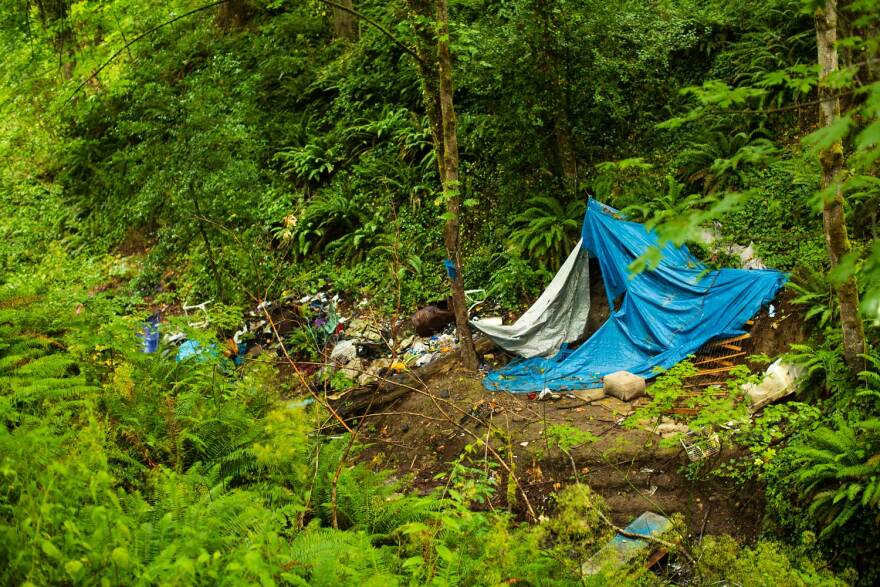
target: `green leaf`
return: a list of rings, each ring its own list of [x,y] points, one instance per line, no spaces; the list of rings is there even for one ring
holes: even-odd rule
[[[436,547],[436,550],[439,557],[447,563],[451,564],[456,560],[456,556],[449,548],[442,544],[438,544]]]
[[[819,129],[803,138],[803,142],[810,150],[815,155],[829,148],[843,139],[849,132],[852,125],[852,118],[848,115],[839,118],[829,125]]]
[[[61,551],[49,540],[43,539],[41,546],[43,552],[51,558],[56,559],[61,559],[62,555]]]
[[[66,562],[65,569],[70,576],[76,578],[81,572],[83,568],[83,564],[77,560]]]
[[[129,554],[127,550],[123,547],[118,547],[113,550],[111,554],[111,558],[116,565],[122,568],[126,568],[129,563]]]

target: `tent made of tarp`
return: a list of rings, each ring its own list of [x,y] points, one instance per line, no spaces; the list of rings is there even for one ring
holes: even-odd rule
[[[710,270],[694,257],[685,246],[661,245],[657,235],[639,223],[628,221],[615,209],[590,199],[582,228],[582,247],[598,260],[612,314],[609,319],[586,341],[574,350],[564,347],[551,358],[536,357],[514,362],[487,375],[483,382],[486,389],[518,392],[599,388],[605,375],[623,370],[648,379],[676,364],[714,338],[741,335],[743,325],[773,299],[786,280],[786,276],[778,271],[733,269]],[[629,265],[652,249],[659,249],[661,257],[656,267],[633,274]]]

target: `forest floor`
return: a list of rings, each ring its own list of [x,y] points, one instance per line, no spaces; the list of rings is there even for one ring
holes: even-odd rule
[[[514,463],[513,470],[537,515],[553,510],[551,494],[563,485],[577,481],[585,482],[604,497],[617,524],[624,526],[646,510],[669,516],[680,512],[693,534],[727,534],[751,543],[760,531],[764,496],[753,488],[736,487],[708,473],[738,453],[734,447],[722,447],[721,454],[699,463],[699,474],[680,443],[665,438],[651,430],[623,425],[628,416],[649,400],[644,397],[628,403],[608,396],[590,401],[562,394],[559,400],[536,401],[523,394],[488,391],[482,386],[482,375],[465,372],[457,360],[447,360],[441,368],[382,408],[368,412],[360,440],[369,445],[361,457],[377,467],[395,470],[400,477],[408,477],[412,487],[425,492],[445,482],[440,476],[466,451],[466,445],[476,445],[467,462],[472,466],[486,466],[493,456],[475,441],[488,439],[506,461]],[[804,340],[804,322],[800,311],[791,304],[791,295],[785,291],[776,302],[775,312],[764,311],[755,317],[747,352],[775,357],[788,351],[791,343]],[[552,426],[565,426],[589,432],[597,439],[571,449],[569,458],[545,434]],[[500,486],[488,508],[507,508],[506,492]],[[512,510],[521,515],[527,510],[520,495]],[[506,475],[500,467],[493,468],[501,486]],[[767,365],[747,361],[754,371],[763,370]],[[501,358],[504,354],[495,349],[487,357]],[[490,429],[502,431],[491,438]]]
[[[759,531],[763,496],[714,481],[693,480],[686,474],[689,461],[680,443],[661,442],[661,437],[651,431],[624,427],[622,422],[643,400],[625,402],[609,396],[593,401],[563,397],[559,400],[533,401],[522,395],[485,391],[479,375],[469,374],[453,362],[449,369],[424,382],[424,390],[412,392],[368,417],[363,441],[369,445],[361,457],[375,466],[390,469],[407,478],[416,490],[427,491],[445,482],[439,476],[478,438],[486,441],[490,427],[503,430],[503,439],[493,438],[492,446],[502,446],[505,460],[514,463],[514,471],[537,515],[553,510],[550,494],[563,485],[580,479],[604,497],[617,524],[624,526],[646,510],[669,516],[680,512],[693,534],[728,534],[750,542]],[[590,432],[598,439],[570,450],[570,458],[546,439],[545,430],[554,425],[563,425]],[[492,462],[493,457],[479,444],[471,455],[470,466]],[[489,508],[507,508],[504,488],[499,488]],[[513,510],[522,514],[526,509],[520,494]]]

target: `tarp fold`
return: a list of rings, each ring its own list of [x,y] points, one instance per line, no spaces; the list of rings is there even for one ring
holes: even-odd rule
[[[536,301],[516,322],[510,325],[494,325],[482,320],[474,320],[470,323],[485,334],[501,347],[523,357],[549,356],[557,353],[563,344],[573,342],[583,337],[590,308],[589,271],[588,253],[579,241],[541,296]]]

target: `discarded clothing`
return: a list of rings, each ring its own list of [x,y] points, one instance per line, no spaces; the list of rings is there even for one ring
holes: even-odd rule
[[[471,324],[485,334],[501,347],[526,358],[554,355],[566,343],[571,343],[583,337],[590,309],[589,264],[588,253],[579,241],[541,296],[514,324],[503,326],[480,320],[472,320]]]
[[[624,220],[618,211],[591,199],[588,204],[582,230],[582,246],[599,262],[612,315],[590,338],[575,350],[564,348],[551,359],[535,358],[513,363],[486,376],[483,383],[487,389],[520,392],[597,388],[604,375],[623,370],[648,379],[654,377],[657,369],[668,369],[696,351],[714,337],[741,335],[743,324],[774,298],[787,279],[785,275],[774,270],[707,269],[686,248],[667,244],[661,247],[656,234],[641,224]],[[662,256],[658,266],[633,275],[629,270],[631,263],[653,248],[659,248]]]

